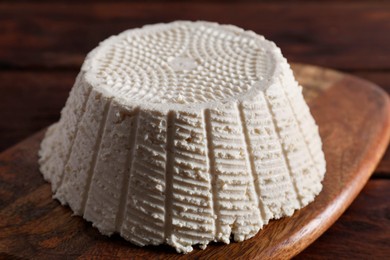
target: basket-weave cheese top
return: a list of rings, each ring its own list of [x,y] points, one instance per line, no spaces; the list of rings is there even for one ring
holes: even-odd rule
[[[275,49],[279,50],[275,45],[255,33],[232,26],[221,25],[205,22],[176,22],[172,23],[147,26],[140,29],[129,30],[117,36],[112,37],[105,41],[89,55],[90,65],[88,72],[93,79],[111,95],[126,100],[130,103],[189,104],[194,104],[228,100],[246,92],[254,86],[271,77],[273,73]]]

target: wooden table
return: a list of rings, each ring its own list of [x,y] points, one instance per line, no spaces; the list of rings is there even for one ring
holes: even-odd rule
[[[6,0],[0,3],[0,151],[4,150],[26,137],[56,121],[86,53],[107,37],[129,28],[138,27],[144,24],[184,19],[195,20],[200,19],[232,24],[260,33],[280,46],[288,61],[312,64],[340,70],[372,81],[390,93],[390,4],[379,1],[318,1],[314,3],[305,3],[305,1],[276,1],[272,2],[250,1],[233,2],[209,1],[177,3],[166,1],[141,3],[89,1],[82,4],[77,1],[31,1],[27,2]],[[338,221],[322,236],[296,258],[383,258],[390,255],[390,151],[388,151],[377,168],[374,174],[359,196]]]

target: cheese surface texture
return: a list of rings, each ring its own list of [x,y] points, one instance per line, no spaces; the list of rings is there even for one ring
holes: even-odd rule
[[[234,26],[205,22],[178,21],[166,24],[147,25],[142,28],[129,30],[109,38],[88,54],[62,111],[60,120],[49,128],[41,145],[39,156],[40,169],[45,179],[51,183],[54,197],[71,208],[73,212],[89,221],[105,235],[118,233],[127,240],[139,246],[169,244],[179,252],[189,253],[197,243],[203,249],[212,241],[242,241],[253,237],[270,220],[292,215],[294,211],[309,204],[321,190],[326,166],[318,129],[303,98],[301,86],[295,81],[292,71],[277,45],[250,31],[245,31]]]

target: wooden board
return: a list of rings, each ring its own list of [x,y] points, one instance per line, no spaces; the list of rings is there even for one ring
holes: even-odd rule
[[[251,258],[285,258],[294,256],[310,244],[335,222],[361,190],[371,174],[387,146],[390,135],[390,103],[387,94],[374,85],[366,81],[334,71],[306,65],[294,65],[293,69],[299,82],[304,86],[304,95],[319,126],[327,162],[327,172],[324,182],[324,189],[314,202],[303,209],[298,211],[291,217],[271,222],[252,239],[242,242],[228,245],[213,243],[204,251],[197,249],[184,257],[197,258]],[[43,131],[0,154],[0,258],[50,258],[77,257],[84,258],[129,257],[150,258],[155,257],[171,259],[183,257],[170,248],[166,246],[138,248],[115,235],[110,238],[100,235],[98,231],[80,217],[73,217],[69,208],[60,206],[58,202],[51,199],[50,185],[44,181],[38,170],[37,155],[39,144],[43,135]]]

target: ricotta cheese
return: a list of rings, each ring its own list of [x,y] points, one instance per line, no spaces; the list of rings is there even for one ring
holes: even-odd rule
[[[318,129],[302,96],[302,89],[295,80],[289,65],[275,44],[254,33],[229,25],[219,25],[215,23],[178,21],[166,24],[149,25],[142,28],[129,30],[109,38],[88,54],[62,111],[60,120],[49,128],[41,145],[39,164],[44,178],[51,183],[54,197],[93,224],[104,235],[118,234],[138,246],[168,244],[183,253],[191,252],[196,243],[203,249],[212,241],[230,242],[231,235],[236,242],[252,238],[269,220],[289,216],[312,201],[322,188],[321,182],[325,173],[325,161]]]

